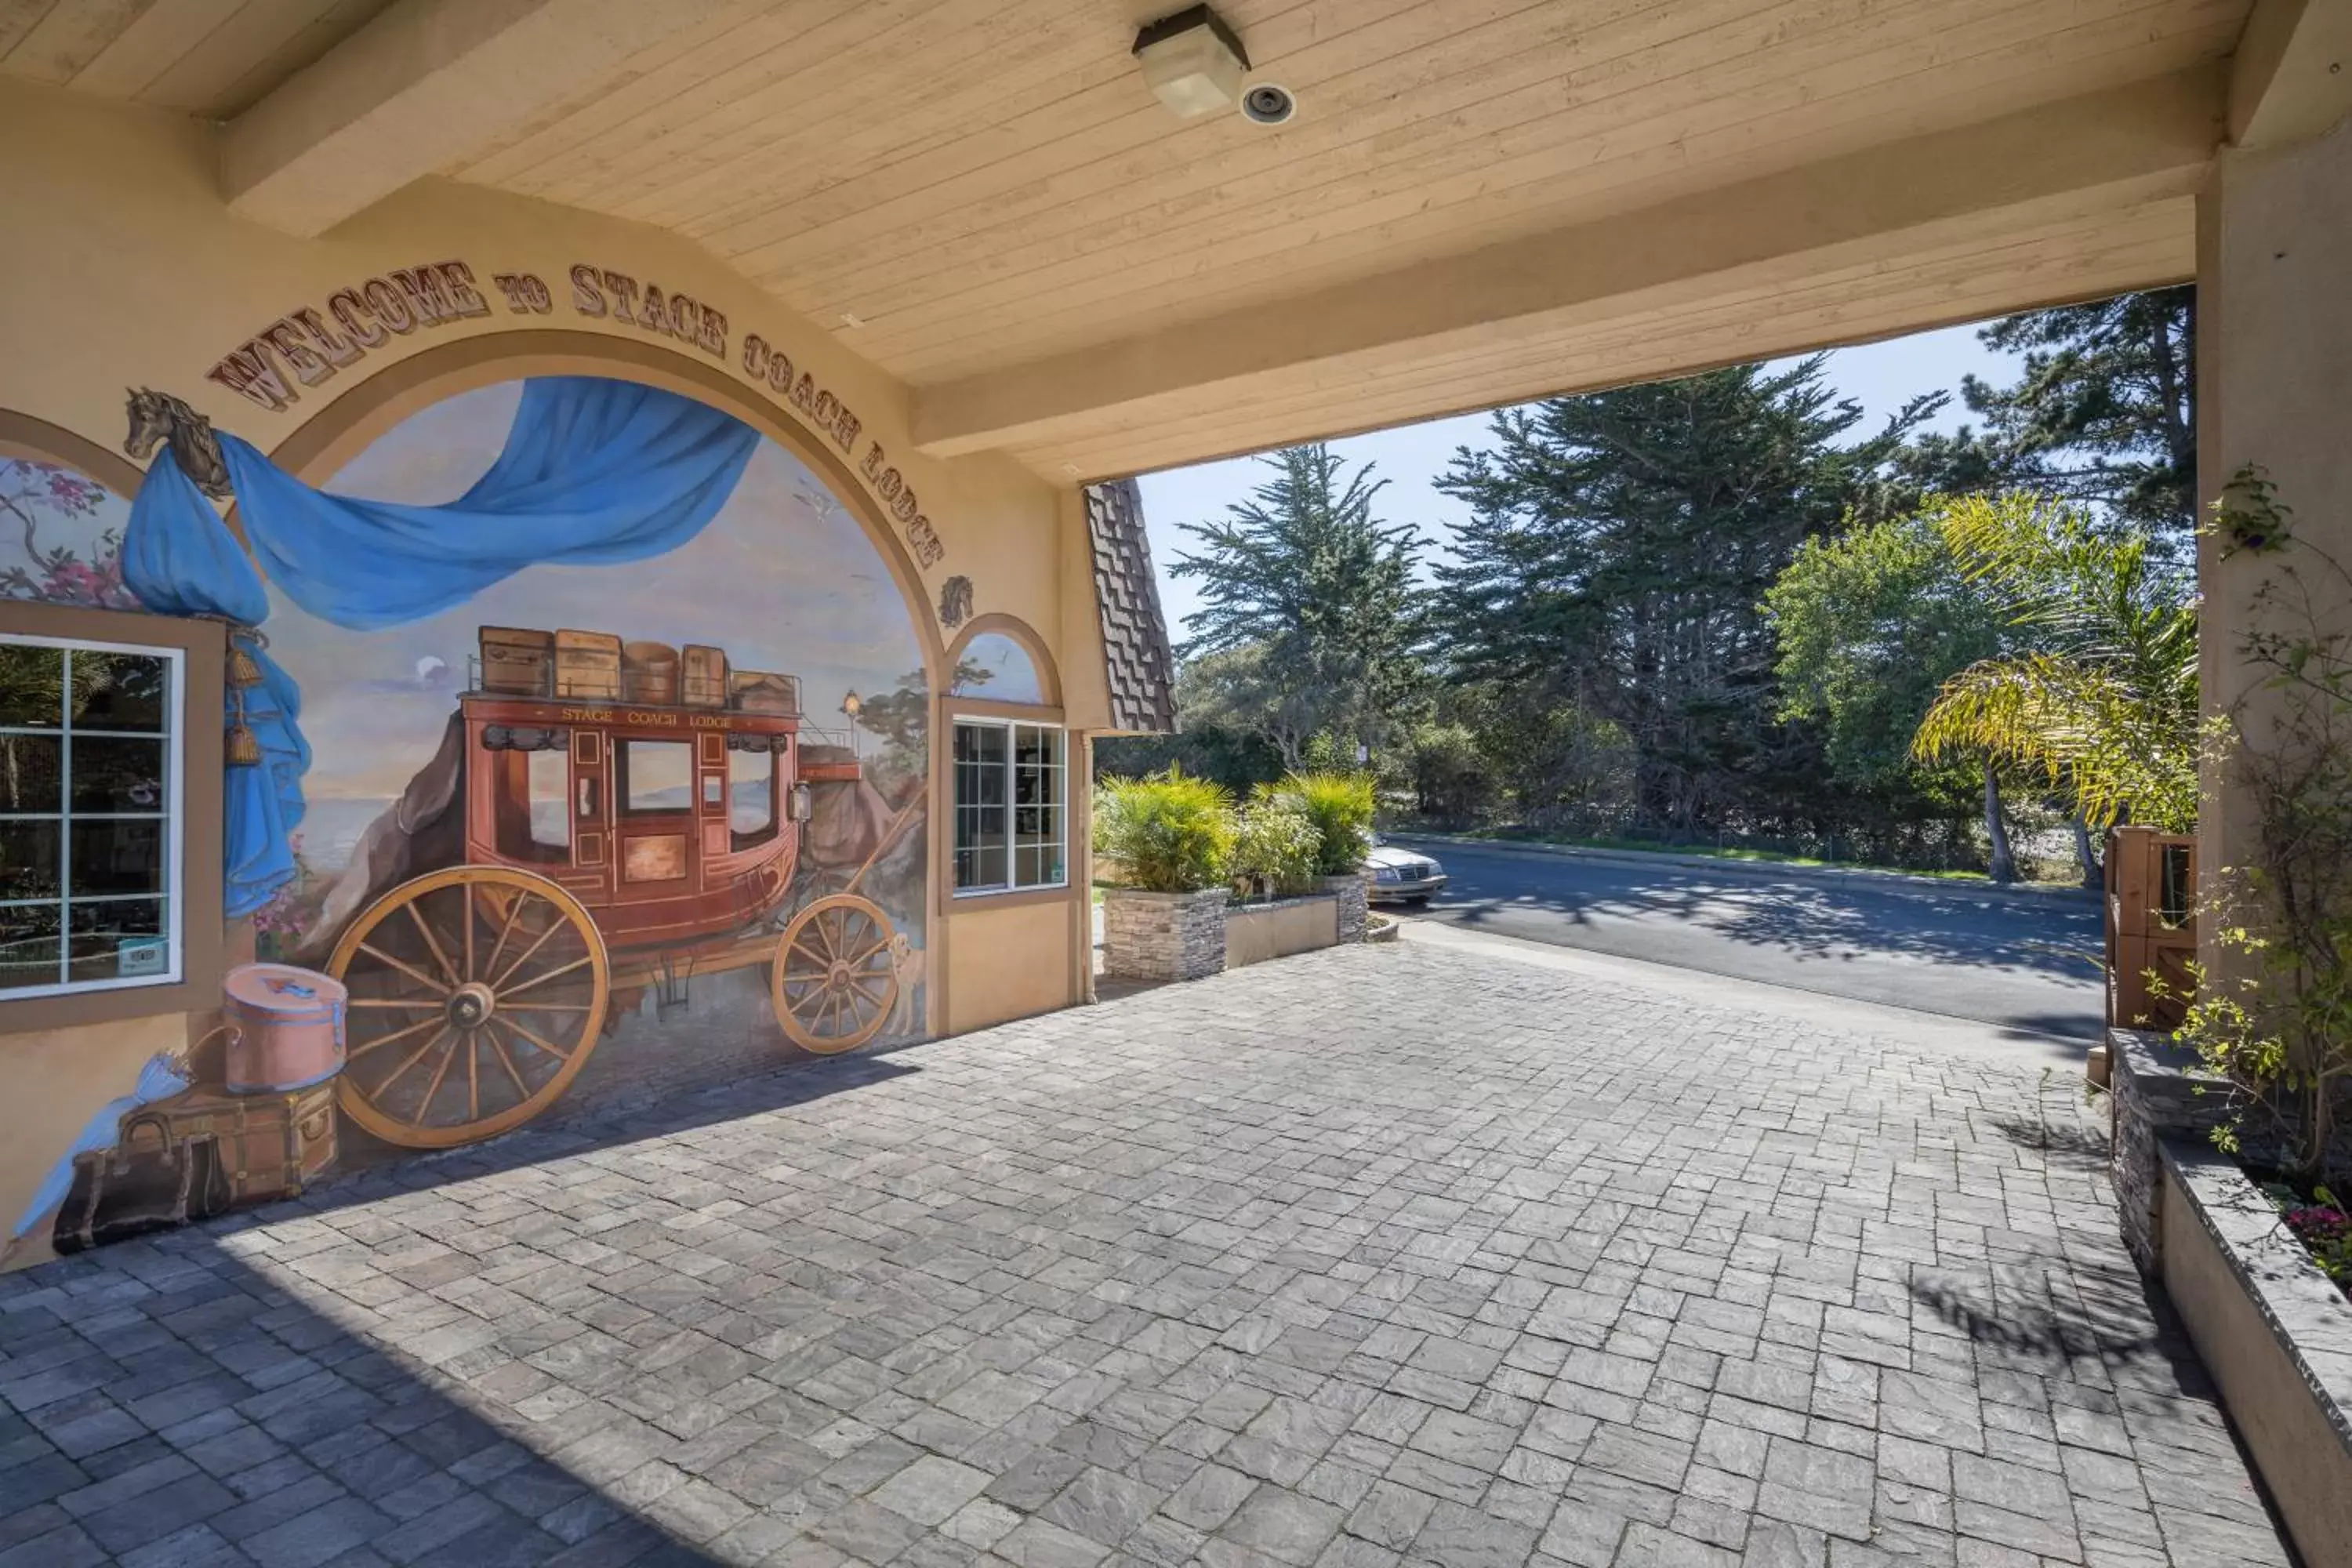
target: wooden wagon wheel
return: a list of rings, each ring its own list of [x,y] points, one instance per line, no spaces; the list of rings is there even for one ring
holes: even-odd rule
[[[880,1031],[898,1004],[898,982],[889,949],[894,928],[879,907],[856,894],[838,893],[817,900],[797,913],[783,932],[771,973],[772,1000],[780,1024],[795,1045],[818,1055],[846,1052],[868,1042]]]
[[[355,1122],[386,1142],[412,1148],[447,1148],[495,1136],[531,1120],[562,1093],[595,1046],[608,1001],[609,963],[590,913],[569,893],[544,877],[504,867],[459,866],[411,879],[376,900],[344,932],[327,966],[350,989],[347,1065],[338,1083],[339,1104]]]

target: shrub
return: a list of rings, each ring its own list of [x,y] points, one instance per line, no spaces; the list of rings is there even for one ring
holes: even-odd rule
[[[1316,877],[1321,839],[1314,823],[1290,796],[1270,796],[1258,798],[1242,812],[1229,869],[1244,897],[1255,886],[1273,896],[1289,896],[1310,890]]]
[[[1235,837],[1234,812],[1230,796],[1220,786],[1171,767],[1166,773],[1144,778],[1106,780],[1097,790],[1094,830],[1096,855],[1118,864],[1126,885],[1154,892],[1185,892],[1214,888],[1225,882]]]
[[[1368,773],[1335,772],[1293,773],[1278,784],[1261,788],[1261,800],[1291,800],[1314,826],[1318,839],[1316,859],[1316,874],[1326,877],[1350,874],[1359,868],[1369,853],[1375,805],[1374,782]]]

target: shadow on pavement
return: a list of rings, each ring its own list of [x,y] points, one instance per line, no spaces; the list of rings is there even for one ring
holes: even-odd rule
[[[626,1416],[591,1400],[536,1422],[500,1407],[508,1429],[578,1458],[559,1463],[428,1382],[437,1375],[417,1359],[377,1346],[265,1279],[233,1253],[231,1237],[201,1226],[115,1245],[10,1278],[0,1288],[0,1435],[13,1463],[0,1472],[0,1557],[61,1567],[115,1561],[299,1564],[396,1561],[415,1568],[524,1568],[528,1565],[711,1564],[721,1560],[673,1539],[614,1493],[643,1461],[600,1433]],[[530,1353],[546,1348],[536,1316],[500,1321],[474,1350],[451,1359],[520,1392]],[[417,1291],[418,1303],[475,1331],[493,1328]]]
[[[815,1101],[829,1096],[922,1070],[898,1058],[927,1041],[844,1056],[794,1059],[756,1074],[689,1089],[657,1083],[638,1095],[608,1098],[567,1117],[561,1100],[538,1120],[510,1133],[477,1144],[438,1153],[396,1147],[374,1139],[345,1118],[339,1123],[342,1146],[338,1170],[299,1199],[301,1207],[315,1210],[372,1201],[394,1193],[431,1187]]]

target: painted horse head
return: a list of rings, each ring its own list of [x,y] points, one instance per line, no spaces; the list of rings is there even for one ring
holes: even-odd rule
[[[942,587],[940,607],[940,617],[945,628],[952,632],[971,616],[972,606],[972,584],[968,576],[958,574],[948,579]]]
[[[168,441],[182,469],[204,494],[215,500],[229,500],[233,493],[226,464],[210,421],[181,399],[148,388],[128,389],[128,431],[123,450],[135,460],[145,461],[161,443]]]

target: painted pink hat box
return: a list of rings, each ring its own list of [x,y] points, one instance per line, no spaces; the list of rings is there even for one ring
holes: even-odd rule
[[[225,1085],[231,1093],[283,1092],[308,1087],[335,1076],[344,1066],[347,989],[332,977],[290,965],[257,962],[234,968],[225,981]]]

